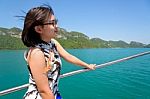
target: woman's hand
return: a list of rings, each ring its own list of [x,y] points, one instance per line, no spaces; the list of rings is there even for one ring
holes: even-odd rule
[[[88,63],[87,68],[91,70],[95,70],[96,68],[96,64],[89,64]]]

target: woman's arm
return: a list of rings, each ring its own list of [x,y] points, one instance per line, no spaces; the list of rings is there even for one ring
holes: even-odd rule
[[[94,70],[95,68],[95,64],[88,64],[84,62],[76,57],[67,52],[59,43],[58,41],[57,43],[57,41],[53,39],[53,40],[55,43],[58,51],[61,57],[62,57],[69,62],[80,66],[86,67],[86,68]]]
[[[47,75],[45,73],[44,69],[46,65],[44,56],[43,52],[39,49],[35,48],[37,49],[31,49],[29,52],[29,54],[27,58],[31,71],[32,74],[36,84],[39,92],[42,98],[43,99],[54,99],[54,96],[52,92],[49,87]]]

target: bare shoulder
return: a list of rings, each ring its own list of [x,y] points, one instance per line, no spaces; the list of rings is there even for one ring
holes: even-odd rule
[[[28,59],[28,61],[32,59],[39,60],[44,58],[44,53],[38,48],[31,48],[28,54],[27,61]]]
[[[60,43],[55,39],[51,39],[56,45]]]
[[[31,56],[36,56],[39,55],[37,56],[44,55],[42,51],[38,48],[32,48],[31,51]]]

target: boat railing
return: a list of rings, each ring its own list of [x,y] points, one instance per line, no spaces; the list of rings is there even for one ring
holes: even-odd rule
[[[108,62],[98,65],[96,65],[96,69],[104,67],[109,66],[113,64],[114,64],[128,60],[138,57],[145,55],[150,54],[150,51],[146,51],[148,52],[144,52],[130,56],[116,60]],[[0,96],[4,95],[17,91],[27,88],[29,85],[30,84],[26,84],[12,88],[1,91],[0,92]],[[83,69],[70,72],[60,75],[60,78],[62,78],[70,76],[84,72],[90,71],[91,70],[85,68]]]

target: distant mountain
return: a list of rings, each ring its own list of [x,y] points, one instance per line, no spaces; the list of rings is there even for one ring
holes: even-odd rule
[[[110,48],[109,42],[101,39],[99,38],[93,38],[89,40],[98,48],[100,47],[103,48]]]
[[[110,45],[110,47],[117,48],[115,47],[124,48],[128,48],[129,46],[129,44],[123,41],[119,40],[120,41],[108,41]]]
[[[150,48],[150,44],[146,45],[143,47],[147,48]]]
[[[150,48],[150,44],[146,45],[139,42],[133,41],[129,43],[129,44],[125,42],[120,40],[118,41],[108,41],[98,38],[91,38],[91,39],[86,35],[83,33],[78,32],[74,31],[69,32],[66,30],[62,28],[57,29],[59,30],[58,34],[56,38],[62,45],[65,48]],[[15,27],[8,29],[9,28],[4,28],[0,27],[0,49],[22,49],[26,48],[23,44],[20,38],[21,38],[21,34],[22,30],[19,28]]]
[[[23,31],[19,28],[14,27],[9,29],[0,27],[0,35],[9,35],[13,37],[16,37],[20,38],[21,36],[21,32]]]
[[[134,47],[138,48],[142,48],[146,46],[147,45],[139,42],[131,41],[130,43],[130,47],[136,48]]]

